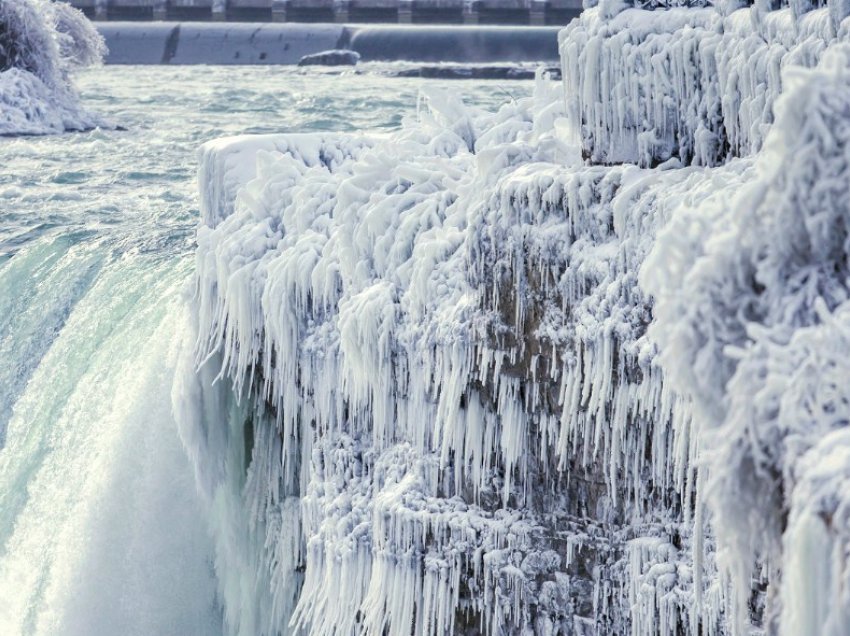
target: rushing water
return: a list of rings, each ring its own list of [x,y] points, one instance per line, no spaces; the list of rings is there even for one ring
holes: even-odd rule
[[[191,277],[193,240],[196,220],[195,148],[207,139],[241,133],[393,128],[415,113],[418,91],[425,80],[387,78],[379,75],[329,74],[271,67],[108,67],[88,72],[79,81],[87,103],[127,130],[34,138],[0,139],[0,533],[0,635],[209,635],[222,632],[207,532],[190,469],[171,415],[172,376],[185,331],[184,292]],[[470,103],[489,108],[530,91],[530,82],[454,81],[447,85]]]

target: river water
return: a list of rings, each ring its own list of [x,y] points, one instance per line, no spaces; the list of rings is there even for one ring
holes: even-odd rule
[[[404,116],[414,116],[420,87],[440,80],[400,79],[377,74],[329,73],[277,67],[106,67],[86,72],[78,81],[87,104],[125,129],[43,138],[0,139],[0,544],[0,635],[220,635],[222,626],[207,530],[191,471],[171,414],[172,375],[188,329],[185,298],[192,274],[193,239],[198,219],[195,150],[206,139],[242,133],[398,128]],[[474,105],[489,108],[530,93],[532,82],[460,80],[442,83]]]

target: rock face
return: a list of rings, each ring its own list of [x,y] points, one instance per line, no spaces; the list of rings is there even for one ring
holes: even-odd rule
[[[588,10],[561,35],[563,85],[539,76],[534,97],[489,114],[470,111],[451,95],[430,90],[419,121],[390,136],[296,135],[214,141],[200,153],[203,220],[198,236],[195,359],[174,394],[184,436],[211,504],[226,615],[232,633],[395,634],[619,634],[848,633],[845,480],[850,396],[845,386],[848,185],[846,130],[850,130],[850,51],[834,37],[838,8],[765,12],[758,6],[722,15],[711,9],[624,10],[605,5]]]
[[[47,134],[91,128],[104,122],[82,109],[71,79],[72,72],[79,67],[99,63],[105,50],[102,39],[82,13],[63,2],[56,3],[43,0],[3,0],[0,4],[0,135]]]

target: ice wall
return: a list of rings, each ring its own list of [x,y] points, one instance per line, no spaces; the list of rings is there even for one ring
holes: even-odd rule
[[[196,351],[175,394],[183,435],[213,509],[221,590],[230,630],[239,634],[649,634],[847,633],[845,506],[847,401],[843,387],[847,274],[847,49],[836,42],[831,10],[791,11],[679,9],[651,12],[599,6],[568,27],[561,39],[564,85],[538,78],[534,97],[484,114],[435,89],[423,93],[419,116],[391,135],[298,135],[220,140],[201,150],[202,221],[197,248]]]
[[[638,269],[666,212],[660,193],[690,191],[695,171],[582,166],[577,149],[564,142],[562,97],[558,85],[540,79],[536,97],[491,115],[471,111],[442,93],[428,95],[419,119],[391,138],[295,136],[214,142],[202,154],[204,220],[198,239],[199,376],[193,394],[243,396],[236,418],[210,431],[204,417],[185,405],[188,436],[214,437],[229,429],[229,440],[202,444],[200,465],[221,467],[203,479],[213,499],[227,492],[236,509],[218,519],[221,537],[241,536],[232,526],[247,522],[261,531],[223,549],[224,591],[256,589],[257,572],[271,573],[269,608],[245,616],[258,605],[233,597],[231,623],[236,633],[283,631],[294,603],[291,626],[315,633],[502,633],[528,629],[557,633],[627,632],[634,618],[635,633],[671,633],[688,623],[693,584],[688,524],[693,477],[688,411],[660,380],[653,345],[645,338],[650,305],[635,284]],[[719,592],[710,585],[707,619],[720,629]],[[728,176],[738,181],[745,170],[737,165]],[[233,201],[234,184],[250,180]],[[225,457],[232,445],[239,447],[237,460]]]
[[[782,69],[791,65],[814,66],[830,43],[849,39],[839,22],[847,13],[837,2],[825,9],[798,6],[769,12],[759,4],[724,15],[716,8],[646,11],[601,5],[584,13],[559,34],[568,107],[585,156],[594,163],[615,164],[623,161],[651,167],[672,157],[697,165],[718,165],[735,156],[746,156],[758,151],[773,120],[773,105],[781,90]]]
[[[0,135],[49,134],[92,128],[104,122],[82,109],[70,77],[75,69],[99,63],[105,51],[102,38],[81,12],[65,3],[46,0],[1,0],[0,5]]]

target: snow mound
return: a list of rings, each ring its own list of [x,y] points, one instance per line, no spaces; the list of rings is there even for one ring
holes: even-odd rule
[[[82,13],[63,2],[52,2],[45,0],[6,0],[0,4],[0,135],[48,134],[93,128],[103,122],[83,109],[71,80],[72,71],[81,67],[99,63],[105,51],[103,40]]]
[[[313,54],[303,56],[298,63],[299,66],[312,66],[316,65],[323,66],[354,66],[360,61],[360,54],[355,51],[344,49],[333,49]]]

